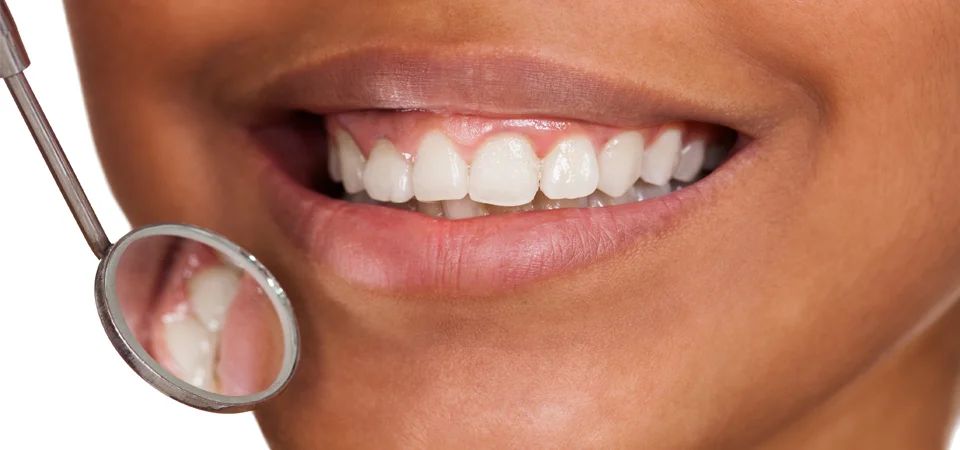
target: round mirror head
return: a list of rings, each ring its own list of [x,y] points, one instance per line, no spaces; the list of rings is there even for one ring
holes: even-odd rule
[[[97,302],[101,320],[112,342],[128,364],[145,380],[172,398],[199,409],[218,412],[242,412],[279,393],[293,374],[299,354],[297,325],[289,301],[275,279],[253,256],[229,241],[208,231],[187,225],[165,224],[137,229],[116,243],[101,262],[97,279]]]

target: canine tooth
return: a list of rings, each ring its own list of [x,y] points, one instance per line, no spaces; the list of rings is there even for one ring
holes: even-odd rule
[[[685,182],[691,182],[695,180],[702,170],[704,162],[706,143],[701,139],[697,139],[690,142],[681,150],[678,164],[675,172],[672,178]]]
[[[344,188],[346,192],[352,194],[360,192],[364,190],[363,176],[364,170],[365,160],[357,144],[349,134],[342,130],[335,131],[335,138],[340,152],[339,156],[341,169],[340,171]]]
[[[488,213],[482,204],[476,202],[468,198],[456,200],[447,200],[442,202],[444,217],[451,219],[466,219],[475,217],[488,215]]]
[[[226,314],[236,295],[240,281],[240,274],[224,266],[214,266],[199,271],[189,280],[186,287],[188,299],[193,311],[203,325],[210,331],[218,331],[222,328]]]
[[[718,168],[722,163],[726,157],[728,152],[723,145],[714,144],[706,147],[703,168],[703,170],[712,171]]]
[[[598,156],[599,179],[598,184],[598,189],[611,196],[619,196],[624,194],[629,188],[635,184],[640,175],[642,165],[644,149],[644,137],[638,132],[626,132],[618,135],[608,141]]]
[[[647,200],[670,194],[673,190],[670,184],[659,186],[641,182],[634,186],[640,200]]]
[[[435,217],[440,218],[444,217],[444,210],[442,204],[439,202],[418,202],[417,209],[420,213]]]
[[[674,125],[665,128],[655,142],[644,151],[641,172],[641,178],[648,183],[662,186],[668,184],[678,162],[682,143],[682,130]]]
[[[411,165],[404,156],[399,153],[390,141],[383,139],[376,143],[367,161],[363,174],[363,181],[366,191],[371,198],[383,202],[403,203],[413,198],[413,186],[411,180]]]
[[[513,134],[501,134],[486,141],[476,153],[471,167],[469,179],[469,195],[474,201],[499,206],[517,206],[531,202],[539,189],[539,162],[531,144],[525,137]]]
[[[179,375],[187,382],[200,388],[209,389],[213,382],[217,334],[209,331],[198,321],[190,317],[184,317],[164,323],[164,336],[168,350],[179,371]]]
[[[458,152],[453,142],[445,135],[438,131],[431,131],[425,135],[418,150],[413,170],[413,188],[416,198],[420,201],[456,200],[466,197],[468,193],[468,166]]]
[[[343,181],[341,164],[340,159],[340,151],[339,147],[336,143],[336,139],[331,137],[328,141],[328,171],[330,176],[333,181],[339,183]]]
[[[549,199],[569,199],[585,197],[597,189],[599,174],[595,148],[588,138],[581,136],[576,136],[571,138],[561,140],[554,148],[543,162],[540,181],[540,189]]]

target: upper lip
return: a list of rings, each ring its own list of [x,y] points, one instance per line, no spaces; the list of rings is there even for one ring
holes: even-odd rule
[[[730,107],[740,99],[726,98],[714,92],[714,98],[705,98],[701,89],[685,86],[652,84],[641,77],[634,78],[605,75],[596,70],[534,54],[460,49],[456,51],[369,48],[327,57],[286,70],[280,70],[257,90],[257,104],[267,110],[297,110],[320,114],[369,109],[415,109],[496,117],[544,117],[582,121],[627,128],[640,127],[674,121],[694,121],[725,126],[752,137],[771,127],[771,106],[758,102],[750,108]]]

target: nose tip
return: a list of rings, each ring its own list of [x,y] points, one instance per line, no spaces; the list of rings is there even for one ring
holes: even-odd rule
[[[24,71],[30,64],[29,59],[22,42],[15,23],[7,5],[4,0],[0,0],[0,78],[7,78],[18,74]]]

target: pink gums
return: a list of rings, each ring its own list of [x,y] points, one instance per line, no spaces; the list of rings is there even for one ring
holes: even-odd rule
[[[636,131],[642,134],[647,142],[651,142],[660,132],[662,125],[629,130],[575,121],[543,119],[536,118],[506,119],[454,114],[441,114],[419,111],[363,111],[331,115],[327,117],[327,126],[330,131],[345,130],[357,143],[364,155],[368,156],[378,141],[385,139],[390,140],[400,153],[410,157],[415,156],[423,138],[429,131],[441,131],[457,145],[459,154],[467,161],[471,161],[477,150],[486,139],[496,134],[513,133],[521,135],[528,139],[539,157],[544,158],[561,139],[577,136],[589,138],[598,152],[608,141],[619,134],[628,131]]]

